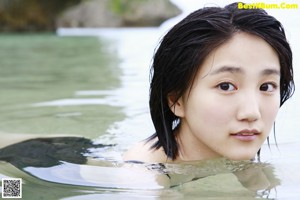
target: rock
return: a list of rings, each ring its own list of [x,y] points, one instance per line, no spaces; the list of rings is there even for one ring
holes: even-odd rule
[[[55,31],[55,20],[58,15],[59,14],[71,6],[77,5],[83,1],[79,0],[44,0],[0,0],[0,32],[28,32],[51,31]]]
[[[56,28],[63,27],[127,27],[150,26],[159,26],[163,22],[168,19],[177,16],[182,12],[173,4],[167,0],[86,0],[80,4],[72,7],[68,9],[59,16],[56,21]]]

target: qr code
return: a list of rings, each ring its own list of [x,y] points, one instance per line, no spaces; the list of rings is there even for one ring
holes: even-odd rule
[[[18,178],[2,178],[2,198],[22,198],[22,179]]]

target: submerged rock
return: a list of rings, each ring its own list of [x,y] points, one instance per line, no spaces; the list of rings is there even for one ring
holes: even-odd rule
[[[121,27],[125,27],[132,26],[130,27],[149,26],[159,26],[163,22],[168,19],[176,16],[181,13],[180,9],[178,8],[168,0],[87,0],[89,1],[84,1],[80,4],[72,7],[63,12],[61,15],[57,17],[56,23],[56,27]]]

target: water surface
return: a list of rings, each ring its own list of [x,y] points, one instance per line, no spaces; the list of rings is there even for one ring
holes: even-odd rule
[[[300,141],[298,135],[299,109],[299,96],[297,90],[294,97],[283,106],[276,121],[276,129],[277,149],[273,133],[270,137],[270,149],[266,143],[262,149],[261,162],[231,162],[224,159],[174,165],[150,165],[126,163],[121,162],[121,155],[129,146],[153,133],[148,107],[149,69],[153,52],[161,36],[174,22],[170,21],[158,28],[124,29],[62,29],[58,31],[59,36],[43,34],[37,35],[0,35],[0,64],[0,146],[2,150],[0,165],[0,177],[20,177],[24,179],[23,192],[24,199],[167,199],[171,198],[178,199],[186,198],[191,199],[207,198],[214,199],[299,199],[300,177]],[[287,23],[287,35],[294,51],[295,81],[299,84],[299,58],[300,48],[298,36],[300,32],[298,26],[284,18]],[[37,139],[47,136],[52,139]],[[21,142],[30,138],[34,139]]]

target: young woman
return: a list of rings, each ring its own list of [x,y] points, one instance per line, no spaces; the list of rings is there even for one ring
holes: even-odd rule
[[[234,160],[248,160],[254,158],[271,131],[277,113],[281,105],[292,96],[294,89],[292,62],[292,53],[288,43],[281,23],[261,9],[239,9],[236,2],[223,8],[213,7],[202,8],[192,13],[172,28],[163,38],[154,56],[152,67],[152,78],[150,94],[150,110],[152,119],[156,132],[146,140],[139,143],[124,154],[124,161],[134,160],[149,163],[168,163],[199,160],[223,157]]]

